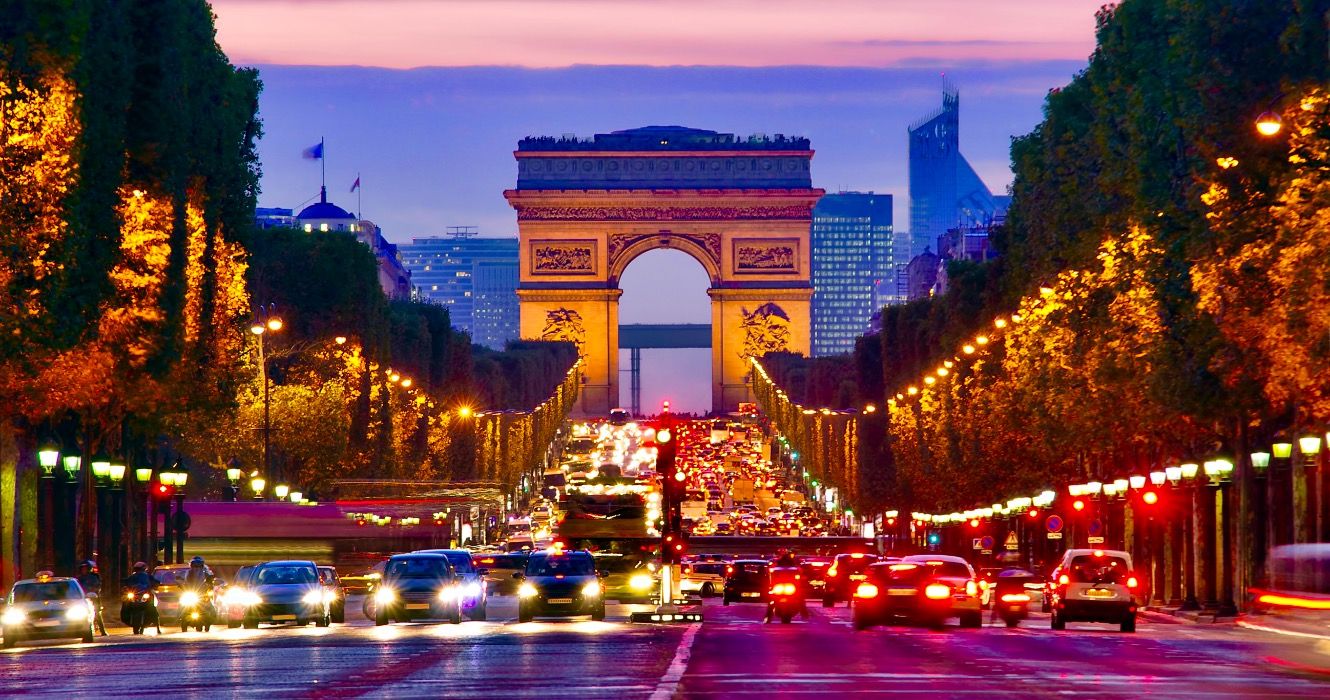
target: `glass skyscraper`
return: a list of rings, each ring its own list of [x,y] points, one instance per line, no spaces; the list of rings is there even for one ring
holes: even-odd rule
[[[519,313],[517,296],[519,247],[517,238],[484,238],[467,231],[452,235],[413,238],[411,243],[398,245],[400,257],[412,274],[412,278],[421,299],[442,305],[449,309],[452,326],[470,333],[474,343],[501,350],[506,342],[517,339],[519,331]]]
[[[813,294],[811,312],[812,332],[811,352],[814,357],[852,352],[857,338],[868,331],[871,317],[880,304],[895,303],[894,294],[883,294],[881,289],[893,290],[898,257],[893,234],[893,201],[891,195],[873,193],[844,192],[824,195],[813,209],[810,234]]]
[[[909,127],[909,156],[910,232],[916,247],[914,254],[920,253],[925,246],[935,246],[938,238],[954,228],[991,224],[996,217],[1005,212],[1009,198],[1004,196],[994,196],[959,150],[959,95],[954,87],[944,84],[942,108]]]

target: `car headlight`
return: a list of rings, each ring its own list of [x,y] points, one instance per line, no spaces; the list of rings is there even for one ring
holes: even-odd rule
[[[321,605],[325,600],[325,592],[321,590],[311,590],[304,595],[302,599],[305,604],[310,605]]]
[[[179,600],[180,607],[192,607],[199,604],[200,598],[196,592],[190,591],[186,591],[181,594]]]
[[[638,574],[633,576],[629,580],[629,587],[635,590],[645,590],[651,588],[653,582],[651,576],[644,574]]]
[[[240,604],[246,606],[255,606],[260,605],[264,602],[261,596],[256,593],[248,591],[242,591],[239,600]]]
[[[89,615],[89,610],[84,606],[75,605],[67,609],[65,616],[67,620],[75,621],[86,620]]]
[[[451,602],[456,598],[457,592],[453,586],[449,586],[441,589],[438,593],[439,600],[443,602]]]
[[[26,618],[26,613],[22,609],[11,607],[6,609],[0,617],[0,622],[6,625],[14,625],[21,624]]]
[[[464,595],[468,598],[479,598],[482,593],[482,590],[480,584],[473,582],[465,586]]]
[[[581,591],[584,597],[598,597],[601,593],[601,584],[597,581],[593,581],[586,584]]]
[[[375,593],[375,601],[379,604],[391,604],[396,598],[395,592],[391,588],[381,587]]]
[[[529,583],[523,583],[519,588],[518,593],[519,597],[525,598],[529,598],[538,596],[539,592],[536,587]]]

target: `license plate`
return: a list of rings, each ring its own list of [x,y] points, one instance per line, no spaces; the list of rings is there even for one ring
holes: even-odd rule
[[[862,574],[854,574],[850,575],[849,579],[855,581],[861,581],[866,579],[866,575]]]
[[[55,627],[61,625],[61,620],[39,620],[34,623],[34,627]]]
[[[1096,598],[1112,598],[1116,597],[1116,593],[1112,590],[1108,589],[1092,589],[1094,588],[1085,590],[1087,597]]]
[[[569,604],[573,603],[572,598],[548,598],[548,603],[557,605],[562,604]]]
[[[428,610],[430,607],[430,605],[426,603],[410,603],[405,605],[405,609],[410,610]]]
[[[889,595],[896,596],[912,596],[916,594],[918,590],[912,589],[889,589],[888,591]]]
[[[272,619],[276,621],[292,620],[296,620],[297,616],[293,614],[280,614],[276,615],[272,615]]]
[[[760,593],[756,592],[745,592],[741,593],[741,597],[751,598],[755,598],[760,597]]]

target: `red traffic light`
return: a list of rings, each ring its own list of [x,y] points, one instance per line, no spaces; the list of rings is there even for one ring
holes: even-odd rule
[[[896,519],[894,518],[887,518],[886,520],[886,524],[890,526],[894,526],[896,523]]]
[[[973,528],[978,528],[980,525],[980,521],[977,519],[972,519],[969,524]]]
[[[1073,502],[1072,506],[1076,511],[1080,511],[1084,510],[1085,506],[1084,501],[1078,499]]]
[[[174,495],[174,487],[166,484],[163,484],[159,482],[153,488],[153,497],[161,499],[168,499]]]
[[[674,472],[674,479],[679,482],[684,482],[687,478],[686,472],[679,470]]]
[[[1028,512],[1028,516],[1032,519],[1039,517],[1039,510],[1032,508]]]
[[[1142,501],[1147,505],[1155,505],[1159,500],[1158,494],[1154,491],[1147,491],[1142,494]]]

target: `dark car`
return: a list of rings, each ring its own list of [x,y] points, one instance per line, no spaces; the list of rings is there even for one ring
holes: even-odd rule
[[[824,607],[833,607],[837,601],[850,601],[858,584],[866,579],[866,571],[870,565],[878,562],[878,557],[873,554],[857,553],[844,553],[836,555],[827,571],[826,583],[824,587],[823,600]]]
[[[417,619],[445,619],[454,624],[460,624],[462,616],[462,581],[447,557],[441,554],[412,553],[393,556],[387,562],[381,582],[375,589],[375,625],[385,625],[392,621],[409,621]]]
[[[261,623],[282,623],[291,622],[297,625],[305,625],[312,621],[322,628],[331,624],[330,605],[331,601],[328,593],[321,583],[316,565],[310,561],[291,560],[266,562],[255,567],[249,587],[253,595],[250,599],[243,618],[244,628],[255,629]]]
[[[536,617],[551,616],[562,617],[590,615],[593,620],[603,620],[605,616],[605,602],[602,585],[596,571],[594,558],[586,551],[546,550],[532,554],[523,573],[514,575],[520,577],[519,596],[519,622],[528,622]]]
[[[487,593],[497,595],[515,595],[519,586],[520,582],[513,578],[513,574],[524,572],[529,554],[518,552],[516,553],[484,553],[473,555],[473,561],[477,568],[488,570],[484,576],[487,586]]]
[[[335,567],[329,566],[319,566],[318,569],[322,583],[331,596],[330,609],[331,621],[335,623],[345,623],[345,612],[346,592],[341,582]]]
[[[808,597],[821,596],[825,590],[827,575],[831,562],[830,558],[820,557],[805,557],[800,563],[801,577]]]
[[[914,555],[897,562],[873,564],[866,572],[867,577],[853,592],[853,623],[857,630],[888,623],[896,619],[938,627],[951,617],[959,617],[962,627],[980,627],[982,623],[979,590],[973,569],[966,561],[958,557],[942,555]]]
[[[726,576],[723,591],[723,604],[728,605],[732,602],[746,601],[751,602],[765,602],[768,592],[770,563],[764,560],[747,559],[734,561],[726,566]]]
[[[461,549],[431,549],[418,552],[424,553],[440,554],[447,557],[460,581],[462,588],[462,606],[464,614],[472,620],[482,621],[487,619],[487,588],[484,576],[488,571],[476,567],[470,551]]]

